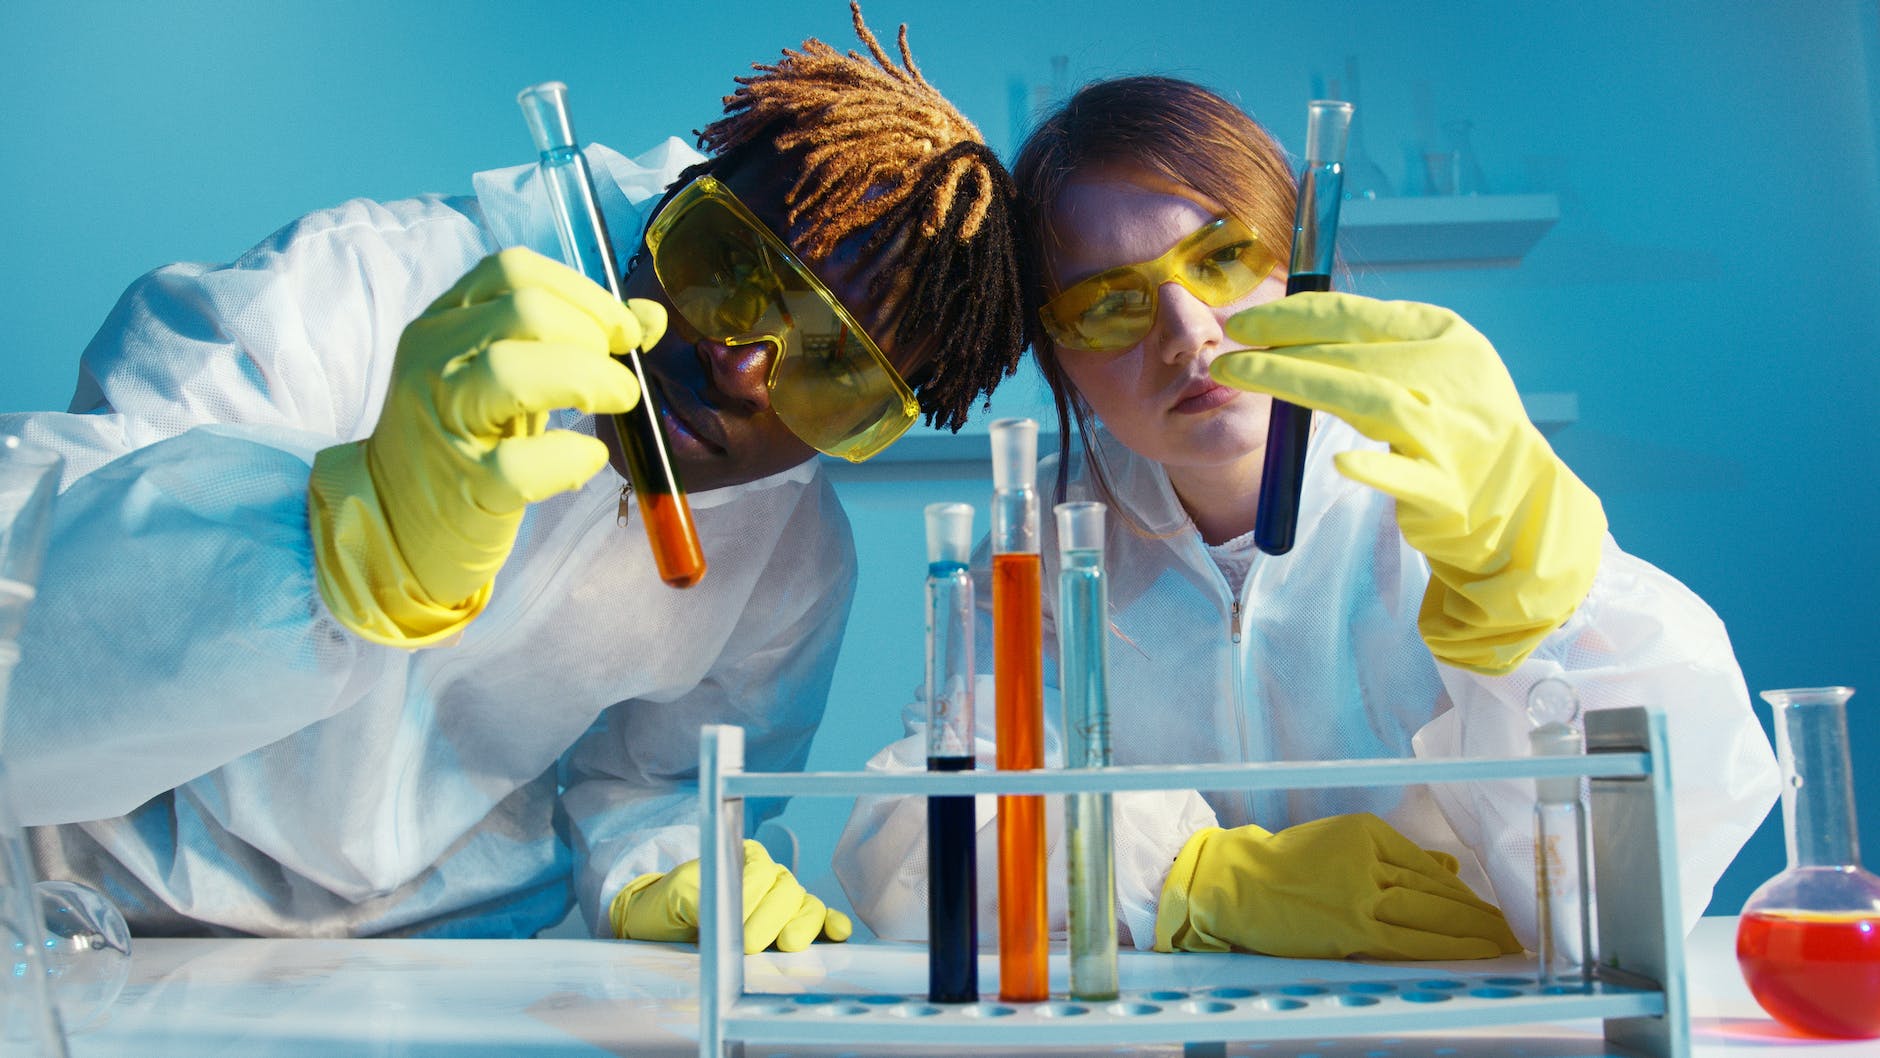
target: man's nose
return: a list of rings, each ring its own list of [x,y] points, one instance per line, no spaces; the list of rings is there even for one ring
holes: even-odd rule
[[[706,339],[699,342],[698,347],[717,390],[738,410],[748,414],[764,411],[770,407],[768,380],[778,352],[776,344],[769,340],[732,344]]]

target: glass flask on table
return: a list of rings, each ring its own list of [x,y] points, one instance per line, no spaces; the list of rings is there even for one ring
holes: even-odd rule
[[[37,880],[22,830],[14,814],[4,762],[0,760],[0,950],[0,1053],[21,1058],[66,1058],[65,1034],[45,967],[45,929],[35,884]],[[57,454],[11,435],[0,434],[0,728],[4,724],[8,683],[19,656],[20,635],[36,591],[39,570],[51,526],[52,512],[63,461]]]
[[[1742,907],[1737,938],[1737,960],[1752,994],[1771,1016],[1794,1029],[1814,1035],[1841,1038],[1880,1038],[1880,878],[1860,867],[1844,706],[1854,691],[1843,686],[1760,692],[1775,712],[1775,741],[1784,781],[1782,800],[1788,867],[1759,887]]]

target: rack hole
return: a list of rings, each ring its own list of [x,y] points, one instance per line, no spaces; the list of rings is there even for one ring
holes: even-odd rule
[[[1375,996],[1348,994],[1338,996],[1336,1001],[1340,1006],[1359,1007],[1376,1005],[1380,1002]]]
[[[962,1008],[961,1012],[967,1016],[992,1018],[1009,1016],[1016,1013],[1016,1008],[997,1004],[979,1003]]]
[[[1503,987],[1477,987],[1469,990],[1468,994],[1475,997],[1489,999],[1502,999],[1515,997],[1521,994],[1519,990]]]
[[[1211,997],[1222,999],[1246,999],[1258,995],[1257,990],[1240,987],[1221,987],[1208,990],[1205,994]]]
[[[1307,1004],[1300,1000],[1274,996],[1276,997],[1264,997],[1259,1004],[1265,1009],[1273,1011],[1289,1011],[1304,1008]]]
[[[1278,990],[1282,995],[1295,996],[1314,996],[1326,994],[1328,990],[1322,987],[1309,985],[1291,985],[1282,987]]]
[[[1418,1003],[1438,1003],[1447,1001],[1452,998],[1449,994],[1441,992],[1409,992],[1402,995],[1404,1001]]]
[[[908,1018],[916,1018],[933,1016],[943,1013],[939,1007],[927,1004],[914,1004],[910,1003],[892,1007],[888,1012],[896,1016]]]
[[[1089,1008],[1080,1004],[1061,1002],[1044,1003],[1035,1008],[1039,1017],[1053,1018],[1072,1017],[1079,1016],[1089,1013]]]
[[[1107,1008],[1110,1013],[1120,1017],[1136,1017],[1157,1014],[1163,1009],[1154,1003],[1123,1001],[1112,1004]]]

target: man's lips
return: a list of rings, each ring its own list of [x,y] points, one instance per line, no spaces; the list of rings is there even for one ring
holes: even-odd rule
[[[728,447],[720,423],[689,391],[668,385],[660,387],[660,419],[669,436],[677,434],[717,453],[724,453]]]

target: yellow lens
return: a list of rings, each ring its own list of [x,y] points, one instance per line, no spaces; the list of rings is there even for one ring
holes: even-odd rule
[[[1229,222],[1201,230],[1207,237],[1196,242],[1176,262],[1180,270],[1174,277],[1199,298],[1211,306],[1220,307],[1247,295],[1277,266],[1277,258],[1251,231],[1228,218]]]
[[[1152,327],[1155,310],[1154,291],[1136,266],[1125,266],[1089,278],[1075,285],[1051,301],[1044,309],[1044,321],[1054,340],[1065,345],[1090,351],[1115,351],[1134,345]]]
[[[677,311],[707,339],[734,344],[768,340],[778,348],[768,380],[772,408],[791,431],[816,450],[856,462],[868,459],[901,435],[918,416],[918,402],[887,358],[821,282],[771,232],[714,178],[700,177],[676,196],[648,230],[647,241],[655,272]]]
[[[1047,333],[1061,346],[1091,352],[1114,352],[1128,349],[1143,340],[1154,326],[1159,305],[1158,288],[1174,280],[1213,308],[1225,305],[1249,294],[1279,262],[1251,228],[1231,216],[1220,216],[1203,225],[1156,259],[1111,269],[1072,285],[1045,305],[1040,314]]]

